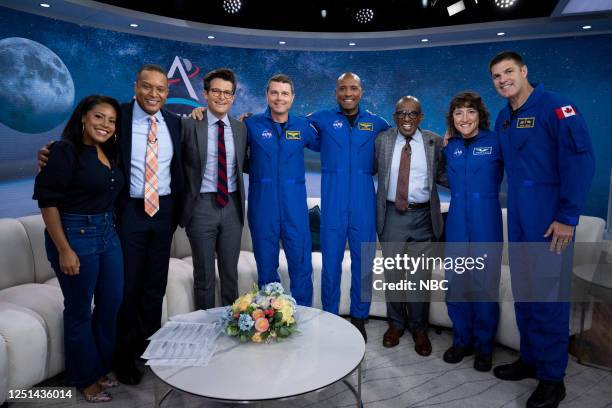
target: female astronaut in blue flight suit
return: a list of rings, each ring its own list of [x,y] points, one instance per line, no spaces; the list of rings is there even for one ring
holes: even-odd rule
[[[472,92],[462,92],[453,98],[448,109],[447,122],[451,137],[445,149],[446,170],[451,191],[451,201],[445,227],[445,234],[447,243],[446,256],[461,257],[484,257],[483,268],[446,270],[446,276],[449,281],[447,296],[448,313],[453,323],[453,345],[444,354],[443,359],[448,363],[456,363],[475,352],[474,369],[481,371],[490,371],[492,362],[492,346],[499,318],[499,306],[497,302],[501,261],[501,243],[503,239],[502,215],[499,200],[499,190],[503,175],[503,163],[497,135],[489,130],[489,114],[480,96]]]

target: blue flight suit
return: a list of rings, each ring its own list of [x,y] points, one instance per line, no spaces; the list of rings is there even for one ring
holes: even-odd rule
[[[553,221],[576,226],[593,178],[595,166],[593,150],[588,130],[583,116],[577,111],[574,104],[562,96],[546,91],[539,83],[521,108],[513,112],[509,104],[499,112],[495,127],[500,139],[508,181],[508,236],[510,242],[530,242],[529,248],[547,247],[547,244],[534,245],[533,243],[550,242],[551,238],[544,238],[544,234]],[[568,359],[569,315],[569,301],[539,301],[542,294],[533,295],[527,292],[552,287],[569,287],[572,267],[571,256],[558,256],[548,251],[530,257],[510,247],[510,264],[517,322],[521,338],[520,351],[523,362],[535,366],[538,380],[559,381],[563,379]],[[556,279],[552,284],[545,279],[552,277]],[[571,255],[572,247],[565,251]]]
[[[322,305],[324,310],[337,314],[339,309],[342,262],[348,237],[351,259],[350,315],[356,318],[366,318],[369,314],[370,302],[361,300],[371,296],[371,278],[373,261],[375,254],[375,245],[364,245],[364,259],[362,259],[362,243],[376,243],[376,200],[372,174],[374,157],[374,142],[377,135],[390,127],[384,119],[365,110],[360,109],[352,126],[339,107],[332,109],[317,112],[307,117],[317,129],[321,140],[321,230],[320,234],[322,257]]]
[[[288,264],[291,294],[300,305],[311,306],[313,293],[311,252],[312,248],[309,224],[305,180],[304,147],[318,151],[319,143],[317,132],[304,117],[290,115],[286,124],[280,124],[273,121],[268,107],[265,113],[252,116],[245,121],[249,147],[249,156],[248,169],[249,175],[248,218],[258,273],[258,283],[260,287],[271,282],[280,282],[278,273],[279,243],[281,239]]]
[[[448,313],[453,323],[453,345],[457,347],[475,347],[477,351],[488,354],[492,353],[492,346],[499,319],[499,305],[497,301],[499,289],[503,235],[503,228],[501,208],[499,200],[499,191],[503,176],[503,161],[497,135],[489,130],[479,130],[478,134],[466,145],[461,135],[456,134],[449,142],[444,151],[446,171],[451,192],[451,201],[445,225],[445,233],[446,241],[451,243],[448,250],[453,256],[474,257],[487,255],[485,269],[468,271],[460,273],[452,270],[445,271],[450,286],[447,295],[447,303]]]

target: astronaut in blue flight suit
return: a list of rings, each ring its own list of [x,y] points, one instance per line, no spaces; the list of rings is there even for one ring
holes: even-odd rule
[[[372,176],[374,156],[374,142],[377,135],[390,127],[384,119],[359,107],[362,93],[361,80],[355,73],[344,73],[337,79],[336,90],[337,108],[317,112],[307,117],[319,132],[321,143],[321,240],[322,262],[322,304],[324,310],[337,314],[339,310],[341,274],[346,242],[348,237],[351,259],[351,272],[350,309],[351,321],[360,331],[367,341],[364,323],[369,314],[370,303],[367,297],[371,290],[371,277],[373,260],[375,255],[375,246],[365,245],[362,254],[362,243],[376,243],[376,206],[374,185]]]
[[[248,138],[248,171],[249,175],[248,218],[258,273],[258,283],[260,287],[271,282],[280,282],[278,272],[279,260],[279,242],[281,239],[287,260],[290,279],[290,292],[299,305],[311,306],[313,293],[311,252],[312,248],[309,225],[305,180],[304,147],[318,151],[319,145],[318,134],[305,117],[295,116],[289,113],[295,94],[292,80],[284,74],[274,75],[269,81],[266,92],[268,107],[264,113],[251,116],[245,121]]]
[[[450,103],[447,119],[448,129],[453,135],[444,151],[447,175],[452,197],[445,225],[445,236],[448,243],[447,255],[451,254],[455,257],[486,257],[484,269],[464,271],[447,270],[446,275],[449,282],[447,296],[448,313],[453,323],[453,344],[444,354],[443,359],[448,363],[459,363],[463,358],[476,352],[474,368],[479,371],[490,371],[492,364],[493,343],[499,319],[499,306],[497,299],[501,266],[501,244],[490,244],[503,241],[502,213],[499,198],[500,185],[503,178],[503,162],[497,135],[489,130],[489,114],[480,96],[472,92],[464,92],[455,96]]]
[[[510,250],[510,267],[515,303],[515,312],[521,338],[520,348],[521,356],[516,362],[495,367],[494,375],[503,380],[539,379],[538,386],[526,403],[529,408],[556,407],[565,396],[564,377],[568,359],[569,315],[569,299],[564,296],[558,301],[546,301],[545,294],[525,292],[552,287],[569,287],[571,272],[571,257],[558,255],[551,261],[550,257],[567,250],[571,256],[574,232],[594,175],[595,166],[592,145],[584,118],[571,101],[559,95],[545,90],[541,84],[531,85],[527,77],[527,68],[519,54],[507,50],[492,58],[489,67],[495,88],[509,103],[498,115],[495,128],[500,140],[508,182],[508,235],[510,243],[529,242],[528,249],[537,248],[542,241],[550,256],[525,256],[523,252]],[[543,275],[556,275],[557,283],[550,284]]]

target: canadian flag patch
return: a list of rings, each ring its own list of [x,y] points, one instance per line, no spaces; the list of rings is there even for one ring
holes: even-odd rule
[[[568,105],[555,109],[556,115],[559,119],[563,119],[577,114],[575,109],[571,105]]]

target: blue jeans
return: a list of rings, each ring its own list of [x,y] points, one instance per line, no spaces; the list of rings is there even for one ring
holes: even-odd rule
[[[45,241],[47,256],[58,278],[64,297],[64,311],[65,379],[68,386],[84,388],[94,383],[102,376],[110,371],[115,342],[116,326],[116,318],[122,298],[123,290],[123,259],[119,239],[113,224],[113,213],[108,213],[91,215],[61,214],[62,225],[72,250],[79,256],[80,266],[79,274],[71,276],[64,274],[59,268],[59,253],[46,230]],[[92,300],[95,295],[95,306],[92,314]]]

